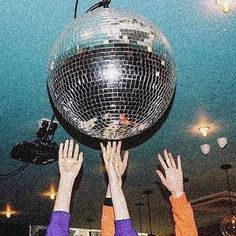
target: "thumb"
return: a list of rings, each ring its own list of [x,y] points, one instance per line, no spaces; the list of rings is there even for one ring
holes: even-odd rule
[[[166,180],[163,174],[160,170],[156,170],[156,172],[160,178],[162,182],[164,185],[165,187],[166,185]]]

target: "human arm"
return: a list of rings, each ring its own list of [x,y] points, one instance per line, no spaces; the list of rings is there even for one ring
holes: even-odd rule
[[[114,211],[112,201],[110,188],[110,184],[108,184],[106,195],[106,199],[105,197],[103,208],[102,210],[101,227],[101,236],[109,236],[114,235],[115,230],[114,227]]]
[[[111,191],[112,200],[114,208],[115,222],[115,235],[118,236],[128,235],[132,236],[133,235],[137,235],[136,231],[133,228],[124,194],[122,188],[122,177],[123,173],[119,170],[125,161],[127,167],[128,155],[128,151],[125,152],[123,162],[121,159],[121,142],[115,143],[108,142],[106,149],[103,144],[101,144],[102,154],[103,152],[103,157],[105,165],[108,175]]]
[[[177,165],[171,153],[164,149],[165,162],[160,154],[158,154],[158,158],[165,173],[165,177],[160,170],[155,171],[159,176],[163,184],[171,193],[170,201],[172,206],[172,210],[175,223],[175,230],[176,236],[196,236],[198,235],[193,213],[192,208],[190,204],[187,200],[184,192],[183,179],[183,174],[182,170],[181,159],[179,155],[177,157]]]
[[[50,223],[47,229],[47,236],[65,236],[69,235],[70,205],[73,185],[76,178],[80,170],[83,160],[83,153],[79,153],[79,146],[80,145],[76,144],[74,149],[74,144],[73,140],[66,140],[65,144],[60,144],[59,151],[59,158],[58,162],[59,166],[60,177],[57,195],[54,205],[53,213],[52,214]]]

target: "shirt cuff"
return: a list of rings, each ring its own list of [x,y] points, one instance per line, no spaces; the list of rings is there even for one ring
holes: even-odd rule
[[[175,198],[171,195],[169,199],[173,208],[176,209],[181,208],[185,205],[188,204],[188,200],[187,199],[185,193],[180,196],[181,197]]]
[[[62,211],[53,211],[52,214],[51,218],[51,222],[54,222],[56,224],[58,223],[66,227],[68,227],[70,219],[70,213]]]
[[[123,220],[115,220],[115,235],[118,236],[123,236],[127,235],[131,236],[135,235],[136,236],[137,234],[135,230],[133,228],[131,219],[125,219]]]
[[[104,205],[109,206],[113,206],[113,203],[111,198],[105,198],[104,203]]]

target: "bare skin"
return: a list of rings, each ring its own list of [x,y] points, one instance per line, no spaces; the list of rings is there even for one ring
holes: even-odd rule
[[[173,197],[176,198],[180,197],[184,194],[183,179],[183,174],[182,170],[181,159],[179,155],[177,157],[177,165],[171,153],[164,149],[164,153],[165,161],[164,160],[160,154],[158,154],[158,158],[164,170],[165,174],[165,177],[163,174],[160,170],[156,170],[156,172],[160,178],[164,186],[171,192]]]
[[[121,142],[112,142],[114,143],[108,142],[107,146],[106,147],[101,143],[101,147],[103,155],[103,157],[105,165],[108,175],[111,193],[111,195],[113,203],[115,216],[115,220],[119,220],[128,219],[130,218],[125,198],[122,189],[122,176],[127,166],[129,152],[127,150],[124,154],[124,158],[122,162],[121,155]]]
[[[83,160],[83,153],[79,151],[79,145],[77,144],[76,143],[74,147],[74,142],[71,138],[71,140],[66,140],[64,144],[62,143],[60,144],[59,151],[59,160],[58,160],[60,176],[59,185],[56,200],[54,206],[54,211],[59,211],[70,212],[70,205],[72,190],[75,179],[77,176],[81,168]]]

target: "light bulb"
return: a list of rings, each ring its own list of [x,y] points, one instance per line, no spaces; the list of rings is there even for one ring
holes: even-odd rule
[[[228,13],[230,10],[230,6],[231,0],[217,0],[217,5],[218,3],[219,7],[220,5],[224,13]]]
[[[9,218],[10,218],[11,214],[11,212],[6,212],[6,217]]]
[[[52,184],[50,187],[50,190],[48,194],[51,200],[54,200],[56,196],[56,191],[54,186]]]
[[[210,127],[208,126],[203,126],[198,129],[201,133],[203,136],[204,137],[206,137],[207,136],[210,129]]]
[[[54,200],[56,196],[56,193],[50,193],[49,196],[51,200]]]
[[[12,217],[10,216],[13,215],[17,214],[17,212],[11,209],[11,207],[8,203],[6,206],[6,210],[1,212],[1,214],[3,214],[8,218]]]

